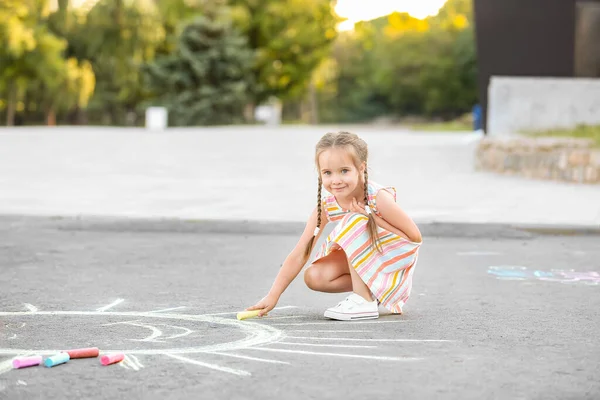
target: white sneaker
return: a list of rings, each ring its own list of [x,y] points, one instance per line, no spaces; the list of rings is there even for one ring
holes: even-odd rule
[[[362,296],[352,293],[344,300],[334,307],[330,308],[325,311],[324,316],[331,319],[347,321],[352,320],[371,319],[375,319],[379,317],[377,300],[370,302],[366,301]]]

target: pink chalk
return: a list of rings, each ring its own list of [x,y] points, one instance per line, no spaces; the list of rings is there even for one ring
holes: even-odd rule
[[[122,353],[115,353],[113,354],[105,355],[101,357],[101,361],[102,365],[108,365],[120,362],[124,359],[124,354]]]
[[[32,356],[30,357],[18,357],[13,360],[13,367],[16,369],[39,365],[42,363],[42,356]]]
[[[71,359],[80,358],[88,358],[97,357],[99,354],[99,349],[95,347],[93,348],[88,348],[76,349],[61,351],[68,353]]]

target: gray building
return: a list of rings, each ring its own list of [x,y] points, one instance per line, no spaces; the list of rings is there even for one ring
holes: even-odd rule
[[[479,94],[483,110],[483,127],[487,123],[488,87],[490,76],[545,77],[585,77],[600,78],[600,0],[474,0],[475,24],[479,71]]]

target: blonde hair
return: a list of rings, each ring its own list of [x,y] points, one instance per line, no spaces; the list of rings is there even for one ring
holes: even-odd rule
[[[318,142],[315,149],[315,163],[319,171],[319,156],[325,151],[332,148],[342,148],[348,151],[352,157],[356,167],[359,168],[361,163],[365,162],[364,179],[364,204],[370,208],[368,196],[368,173],[367,169],[368,149],[367,143],[357,135],[349,132],[326,133]],[[382,251],[380,246],[379,237],[377,230],[377,226],[372,212],[368,214],[368,221],[367,226],[370,238],[372,243],[380,253]],[[320,172],[319,172],[317,198],[317,228],[320,228],[322,215],[322,201],[321,197],[322,181]],[[316,236],[316,231],[315,234],[308,243],[304,253],[304,263],[309,259]]]

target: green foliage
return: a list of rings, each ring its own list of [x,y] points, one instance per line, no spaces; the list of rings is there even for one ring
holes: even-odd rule
[[[172,124],[185,126],[194,125],[227,124],[242,122],[243,109],[249,99],[252,76],[251,70],[254,57],[244,37],[232,27],[231,23],[224,18],[214,19],[202,16],[195,19],[185,27],[181,35],[176,52],[172,55],[160,58],[147,67],[147,81],[149,86],[157,96],[155,103],[165,106],[169,111],[169,117]]]
[[[233,7],[233,19],[247,37],[250,47],[257,52],[253,71],[256,84],[253,93],[254,102],[258,104],[274,96],[284,100],[302,95],[309,83],[313,72],[329,53],[331,45],[337,36],[336,25],[340,20],[333,11],[331,0],[230,0],[229,4]]]
[[[45,0],[31,0],[24,2],[20,0],[4,0],[0,5],[0,72],[0,86],[7,94],[7,122],[10,126],[14,121],[15,113],[25,110],[24,98],[27,92],[36,89],[40,102],[44,103],[49,111],[68,103],[84,106],[93,91],[93,75],[88,65],[79,66],[76,60],[66,60],[63,55],[67,42],[51,32],[47,23],[49,15],[49,2]]]
[[[472,0],[449,0],[436,16],[421,20],[404,13],[394,13],[388,16],[357,24],[354,31],[342,34],[334,47],[333,57],[338,68],[336,85],[337,99],[321,95],[321,105],[330,110],[336,110],[329,115],[330,121],[365,121],[381,115],[397,116],[418,115],[451,119],[468,112],[477,101],[477,67],[472,22]]]
[[[340,19],[333,10],[334,0],[87,0],[82,7],[73,8],[68,0],[0,0],[0,113],[12,123],[38,123],[45,119],[50,123],[56,118],[59,122],[86,121],[96,124],[140,124],[148,104],[165,104],[171,111],[170,120],[178,125],[242,122],[242,112],[275,96],[286,103],[284,109],[291,119],[327,122],[357,122],[371,120],[380,116],[401,117],[412,115],[449,120],[469,112],[477,100],[476,80],[477,68],[473,33],[472,0],[448,0],[437,16],[421,20],[404,13],[396,13],[357,25],[354,31],[337,33],[336,26]],[[226,13],[229,23],[221,19]]]
[[[93,119],[101,118],[112,124],[129,124],[128,115],[135,115],[138,105],[148,98],[148,93],[142,82],[141,68],[146,63],[154,59],[156,48],[164,38],[164,32],[160,23],[161,19],[157,9],[148,6],[145,0],[100,0],[88,13],[80,18],[80,22],[69,35],[72,53],[80,60],[89,60],[93,67],[97,82],[95,94],[89,106]]]
[[[600,147],[600,126],[579,125],[572,129],[557,129],[537,131],[529,131],[521,132],[527,135],[539,137],[569,137],[581,139],[591,139],[595,142],[595,147]]]
[[[165,33],[163,41],[157,46],[156,55],[168,55],[174,53],[176,49],[179,36],[182,30],[189,21],[195,17],[203,14],[203,0],[154,0],[158,13],[161,17],[162,28]]]

